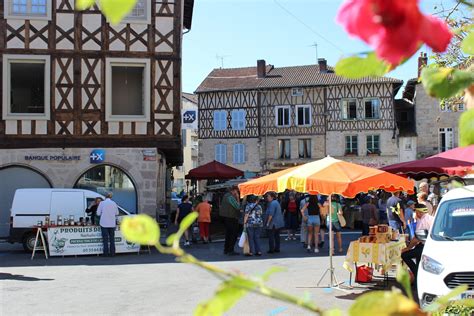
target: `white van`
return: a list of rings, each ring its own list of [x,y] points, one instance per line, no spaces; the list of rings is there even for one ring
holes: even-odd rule
[[[426,306],[439,296],[445,295],[457,286],[465,284],[469,286],[469,290],[462,294],[460,298],[474,298],[474,185],[450,190],[441,200],[430,232],[417,232],[418,238],[426,240],[420,265],[418,270],[417,285],[419,301],[422,306]]]
[[[11,210],[9,243],[14,243],[18,242],[23,244],[25,251],[32,251],[35,239],[35,233],[32,227],[38,224],[39,221],[45,222],[46,216],[50,216],[50,220],[56,221],[59,214],[64,219],[68,219],[72,214],[77,222],[80,217],[86,217],[87,215],[85,211],[97,197],[104,199],[104,197],[98,193],[92,191],[79,189],[18,189],[15,192]],[[130,215],[130,213],[119,207],[120,216]]]

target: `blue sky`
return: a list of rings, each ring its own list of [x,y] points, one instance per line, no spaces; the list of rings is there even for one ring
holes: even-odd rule
[[[350,38],[335,20],[337,10],[343,1],[337,0],[195,0],[192,31],[184,35],[183,52],[183,92],[193,92],[212,69],[220,67],[222,62],[215,55],[224,56],[224,68],[254,66],[257,59],[264,59],[275,67],[312,64],[316,62],[316,50],[311,45],[316,42],[318,46],[318,57],[327,59],[329,65],[334,65],[341,56],[366,51],[370,49],[359,40]],[[417,55],[398,69],[390,73],[389,76],[407,80],[417,76]],[[424,12],[434,12],[435,7],[442,0],[420,0]],[[446,4],[451,0],[445,0]],[[428,52],[425,46],[424,51]]]

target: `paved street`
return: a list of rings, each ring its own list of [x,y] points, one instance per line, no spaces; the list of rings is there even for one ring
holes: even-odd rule
[[[108,258],[92,256],[73,258],[53,258],[46,261],[41,256],[31,262],[28,255],[22,252],[21,247],[0,243],[0,315],[74,314],[102,315],[119,314],[190,315],[197,304],[211,296],[219,282],[211,275],[192,266],[174,262],[174,258],[156,253],[137,255],[119,255],[114,258]],[[364,286],[358,286],[354,289],[342,291],[314,287],[328,265],[327,241],[323,251],[318,255],[306,253],[299,242],[283,242],[282,251],[279,255],[265,255],[258,259],[241,256],[227,257],[222,254],[222,243],[213,243],[209,245],[195,245],[190,248],[190,252],[200,258],[228,269],[235,269],[251,274],[258,274],[273,266],[287,267],[287,272],[276,274],[271,278],[270,285],[296,295],[303,295],[307,290],[320,306],[327,308],[336,306],[346,310],[356,296],[368,289]],[[283,315],[304,315],[303,311],[269,299],[248,295],[228,315],[240,315],[244,314],[263,315],[279,312]],[[350,274],[342,268],[344,256],[338,255],[334,260],[339,280],[347,282]],[[344,248],[347,249],[349,241],[358,237],[358,233],[349,232],[344,234]],[[261,241],[266,246],[267,239]]]

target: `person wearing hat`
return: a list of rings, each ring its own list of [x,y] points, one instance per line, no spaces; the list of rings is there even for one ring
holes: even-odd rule
[[[408,228],[408,230],[410,239],[414,238],[415,226],[414,216],[415,208],[415,203],[413,200],[409,200],[406,204],[405,213],[404,211],[406,227]]]
[[[418,268],[423,250],[424,246],[424,242],[418,240],[415,235],[411,240],[407,247],[402,250],[402,259],[407,265],[414,276],[416,282]],[[433,223],[433,217],[428,214],[428,210],[425,204],[421,204],[417,203],[414,209],[415,209],[417,221],[416,226],[416,230],[427,230],[429,231]]]

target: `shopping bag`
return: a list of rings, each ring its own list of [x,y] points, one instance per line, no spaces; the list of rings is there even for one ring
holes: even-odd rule
[[[346,225],[346,221],[343,215],[339,213],[337,214],[339,222],[341,227],[345,227]]]
[[[246,238],[247,240],[247,235],[245,231],[244,231],[240,237],[239,242],[238,244],[240,248],[243,248],[245,244]]]
[[[243,250],[243,254],[248,254],[250,253],[250,249],[249,242],[248,238],[245,238],[245,240]]]
[[[355,281],[358,283],[365,283],[372,282],[373,276],[373,268],[364,265],[362,266],[357,267],[356,272]]]

